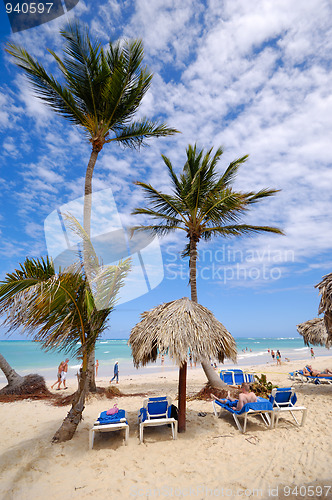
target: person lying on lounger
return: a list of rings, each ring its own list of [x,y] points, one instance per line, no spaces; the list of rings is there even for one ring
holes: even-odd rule
[[[307,365],[303,370],[303,374],[307,376],[320,377],[332,377],[332,372],[331,370],[327,368],[321,372],[317,370],[313,369],[311,365]]]
[[[252,392],[250,392],[250,388],[249,384],[245,383],[242,383],[241,388],[242,392],[240,393],[239,398],[238,400],[232,398],[231,399],[228,391],[228,398],[226,399],[222,399],[218,398],[212,394],[211,395],[214,399],[222,403],[232,402],[234,404],[231,406],[235,406],[237,410],[241,410],[245,404],[253,402],[257,402],[257,398],[255,394]]]

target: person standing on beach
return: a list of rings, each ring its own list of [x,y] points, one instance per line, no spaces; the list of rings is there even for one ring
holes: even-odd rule
[[[61,379],[59,385],[59,389],[61,385],[61,381],[63,383],[64,389],[65,389],[69,388],[66,385],[66,378],[68,370],[68,365],[69,359],[67,358],[63,364],[62,367],[61,375]]]
[[[116,377],[116,382],[118,385],[119,381],[119,370],[118,361],[116,361],[114,367],[114,375],[112,379],[111,378],[110,383],[112,383],[112,382]]]
[[[315,354],[313,348],[310,349],[311,357],[315,359]]]
[[[276,356],[277,365],[281,365],[281,355],[278,349]]]
[[[273,361],[275,359],[275,355],[274,350],[271,350],[271,354]]]
[[[58,385],[58,386],[57,390],[60,390],[61,378],[62,369],[64,362],[65,361],[61,361],[58,367],[57,377],[57,381],[51,386],[51,390],[57,383]]]
[[[98,375],[99,362],[97,358],[95,365],[96,377],[97,379]]]

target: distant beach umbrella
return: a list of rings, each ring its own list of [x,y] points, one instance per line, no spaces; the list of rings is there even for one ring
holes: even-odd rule
[[[327,333],[327,338],[326,347],[332,346],[332,273],[329,274],[324,276],[321,282],[316,285],[315,288],[318,288],[321,298],[319,306],[318,314],[324,313],[324,321]]]
[[[332,344],[331,339],[329,339],[325,324],[323,318],[316,318],[297,325],[297,329],[300,335],[302,335],[305,343],[308,347],[310,344],[315,345],[320,345],[329,348]]]
[[[203,306],[185,297],[177,300],[159,305],[149,311],[142,313],[142,320],[132,329],[128,344],[131,346],[134,364],[137,368],[157,359],[159,354],[167,351],[171,359],[180,367],[179,378],[179,431],[185,431],[186,380],[186,363],[190,352],[193,360],[198,361],[212,359],[217,359],[222,363],[226,357],[236,362],[237,353],[235,340],[227,330],[215,317],[212,312]]]

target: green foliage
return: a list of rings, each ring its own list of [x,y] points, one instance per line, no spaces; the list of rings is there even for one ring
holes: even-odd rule
[[[268,381],[267,380],[267,376],[263,374],[262,373],[260,377],[256,375],[255,376],[256,380],[257,381],[250,385],[252,389],[255,394],[262,397],[269,398],[270,395],[272,391],[272,389],[278,387],[278,386],[272,384],[272,382]]]
[[[77,23],[70,23],[60,33],[64,40],[64,54],[62,58],[49,49],[48,51],[54,59],[62,76],[62,81],[58,81],[54,76],[45,69],[41,63],[30,55],[24,48],[11,43],[7,44],[6,51],[14,58],[14,62],[25,72],[37,97],[56,112],[75,124],[84,127],[91,142],[98,141],[100,150],[105,142],[115,141],[129,147],[140,147],[148,137],[168,136],[177,132],[177,130],[147,119],[132,121],[141,104],[143,98],[150,87],[153,75],[143,65],[143,46],[141,40],[133,40],[111,43],[104,49],[98,40],[92,41],[87,28]]]
[[[120,263],[116,266],[110,266],[107,278],[103,277],[103,288],[110,299],[108,307],[102,310],[97,310],[94,306],[94,300],[83,267],[78,264],[59,273],[55,273],[53,264],[48,258],[28,259],[16,270],[12,273],[8,273],[0,284],[0,315],[5,316],[4,324],[8,327],[9,331],[24,328],[25,333],[30,334],[34,339],[42,342],[42,346],[48,350],[63,350],[67,352],[72,351],[76,356],[87,354],[93,349],[97,339],[107,326],[107,319],[114,307],[116,297],[130,268],[130,263],[129,259]]]
[[[220,174],[217,169],[218,164],[223,152],[221,147],[212,155],[212,148],[206,153],[195,146],[189,145],[186,151],[187,160],[179,176],[176,175],[175,170],[167,156],[162,156],[171,179],[172,194],[162,193],[149,184],[139,182],[135,183],[142,187],[145,193],[147,202],[147,208],[136,208],[132,214],[148,216],[156,223],[148,225],[137,225],[131,231],[147,231],[162,236],[179,229],[185,231],[188,238],[197,244],[201,238],[209,240],[214,236],[235,236],[262,231],[282,234],[281,230],[275,227],[241,224],[241,218],[248,210],[250,205],[264,198],[274,195],[279,191],[272,189],[264,189],[257,192],[238,192],[231,187],[240,166],[249,158],[244,156],[230,163],[224,173]],[[184,257],[189,255],[189,243],[183,253]]]

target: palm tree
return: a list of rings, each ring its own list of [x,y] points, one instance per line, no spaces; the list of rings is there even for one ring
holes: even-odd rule
[[[148,216],[154,221],[148,225],[139,225],[132,228],[132,232],[139,231],[147,231],[155,235],[163,236],[177,230],[183,230],[189,241],[184,250],[182,256],[189,256],[191,300],[198,303],[196,275],[197,246],[201,239],[208,241],[214,236],[230,237],[259,232],[269,232],[283,234],[280,229],[267,226],[256,226],[240,223],[242,217],[248,210],[250,205],[275,194],[278,190],[268,189],[263,189],[257,192],[238,192],[233,190],[231,186],[241,165],[247,160],[248,156],[244,156],[230,163],[227,169],[220,175],[217,171],[217,166],[223,152],[221,147],[212,156],[212,147],[205,155],[203,149],[198,151],[196,146],[189,145],[186,151],[187,160],[179,177],[177,176],[170,161],[166,156],[162,156],[171,179],[172,189],[172,194],[164,194],[148,184],[136,181],[136,185],[141,186],[145,192],[148,208],[136,208],[132,214]],[[222,382],[211,366],[208,360],[203,360],[202,365],[210,384],[215,387],[222,387]],[[184,365],[183,372],[187,371]]]
[[[148,138],[172,135],[178,131],[173,128],[169,128],[166,124],[144,118],[135,122],[134,117],[139,108],[143,98],[150,87],[153,75],[143,65],[143,46],[141,40],[128,41],[114,44],[110,42],[107,49],[103,49],[100,42],[91,40],[87,29],[77,24],[70,24],[60,32],[65,41],[64,54],[62,59],[51,50],[47,50],[53,57],[63,77],[63,84],[59,81],[22,47],[9,43],[5,51],[13,56],[15,64],[25,72],[37,97],[54,111],[67,119],[72,123],[83,128],[92,145],[92,149],[85,176],[83,227],[90,238],[92,178],[98,155],[106,143],[115,142],[129,148],[140,148]],[[84,245],[84,258],[86,262],[86,272],[89,278],[88,251]],[[94,369],[91,369],[91,389],[95,391]],[[94,357],[91,355],[91,363],[94,368]]]
[[[108,307],[100,311],[96,310],[91,292],[83,267],[77,264],[60,273],[55,273],[53,263],[48,259],[28,259],[16,270],[12,273],[8,273],[0,284],[0,315],[6,315],[4,324],[9,326],[9,332],[23,326],[27,334],[31,334],[35,340],[40,341],[45,349],[52,350],[64,350],[82,358],[82,367],[78,390],[75,394],[71,409],[53,438],[54,442],[65,441],[71,439],[81,419],[88,385],[87,373],[89,357],[94,349],[96,340],[107,326],[107,319],[114,307],[116,296],[130,267],[129,260],[122,262],[117,266],[108,266],[107,270],[101,271],[98,279],[103,281],[103,293],[108,295]]]
[[[9,364],[2,354],[0,354],[0,370],[2,370],[7,380],[7,385],[0,390],[0,395],[24,395],[25,397],[35,395],[51,395],[47,388],[44,377],[37,374],[30,374],[23,376],[19,375]]]

